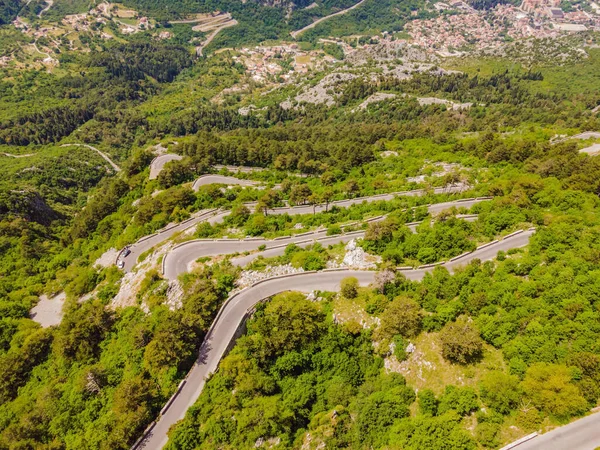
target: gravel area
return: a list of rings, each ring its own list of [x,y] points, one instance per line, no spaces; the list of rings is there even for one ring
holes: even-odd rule
[[[39,302],[30,312],[30,318],[45,328],[52,326],[59,325],[62,319],[63,315],[62,309],[66,299],[66,294],[63,292],[52,298],[48,298],[46,295],[42,295]]]
[[[107,268],[114,264],[119,253],[118,249],[110,248],[101,256],[95,261],[94,266],[98,266],[102,267]]]

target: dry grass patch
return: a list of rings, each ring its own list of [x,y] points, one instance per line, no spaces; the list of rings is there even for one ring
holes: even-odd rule
[[[358,294],[360,295],[354,299],[347,299],[340,295],[336,296],[332,303],[332,309],[336,322],[341,324],[354,321],[360,324],[365,328],[370,328],[374,329],[378,323],[378,319],[368,314],[365,310],[367,296]],[[360,292],[363,289],[359,289]]]
[[[439,342],[438,333],[423,333],[411,341],[417,349],[409,355],[406,361],[400,362],[393,355],[386,358],[385,365],[387,370],[400,373],[407,379],[407,383],[417,389],[431,389],[438,395],[442,394],[446,386],[450,385],[461,386],[469,386],[477,389],[477,385],[482,376],[493,370],[505,370],[505,363],[500,351],[488,345],[484,345],[484,351],[482,360],[476,364],[462,365],[450,363],[442,357],[441,346]]]

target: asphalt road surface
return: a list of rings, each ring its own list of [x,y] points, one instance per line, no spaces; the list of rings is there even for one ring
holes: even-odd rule
[[[252,186],[256,186],[260,184],[259,182],[248,180],[239,179],[234,177],[219,175],[214,175],[210,174],[208,175],[204,175],[195,180],[192,186],[193,191],[198,191],[201,186],[213,184],[236,185],[249,187]]]
[[[198,212],[191,218],[174,226],[162,230],[154,234],[143,238],[130,246],[131,253],[126,258],[121,258],[125,264],[123,270],[127,272],[131,271],[135,265],[140,255],[155,246],[167,240],[175,234],[185,230],[201,222],[218,217],[214,215],[217,210],[206,210]]]
[[[266,245],[265,249],[259,253],[255,253],[236,257],[231,260],[232,264],[243,267],[250,263],[259,256],[269,258],[284,255],[286,245],[294,243],[303,248],[318,242],[324,246],[346,243],[353,239],[362,238],[365,230],[331,236],[327,236],[327,229],[315,232],[297,235],[275,240],[255,239],[240,240],[234,239],[200,240],[189,241],[174,249],[165,256],[164,263],[164,277],[171,280],[176,280],[179,275],[188,271],[193,262],[202,257],[223,255],[258,250],[259,246]],[[472,222],[476,220],[477,216],[469,215],[462,219]],[[409,229],[414,232],[420,223],[408,224]]]
[[[123,269],[126,273],[132,270],[141,254],[153,247],[165,241],[177,233],[205,221],[211,224],[221,223],[230,212],[224,211],[217,214],[213,212],[204,211],[195,214],[191,219],[176,225],[160,231],[153,235],[141,239],[130,246],[131,253],[123,259],[125,264]],[[364,202],[383,201],[388,201],[398,196],[421,196],[425,194],[425,190],[416,190],[359,198],[336,201],[329,204],[328,208],[334,206],[347,207]],[[436,214],[446,209],[457,207],[471,208],[473,205],[490,198],[477,198],[440,203],[428,206],[430,214]],[[298,207],[283,207],[270,210],[268,214],[288,214],[292,215],[303,214],[312,214],[313,206],[300,206]],[[466,188],[463,186],[454,186],[434,189],[436,194],[461,192]],[[318,212],[325,211],[326,205],[318,205],[314,210]],[[248,203],[247,206],[251,209],[255,207],[255,203]],[[246,251],[251,249],[240,249],[236,251]]]
[[[600,413],[596,413],[534,438],[533,439],[515,447],[515,450],[593,450],[600,446]]]
[[[115,171],[116,172],[120,172],[121,168],[111,160],[111,158],[105,153],[94,147],[90,145],[84,144],[64,144],[60,146],[63,147],[68,147],[72,146],[81,147],[85,147],[98,153],[102,158],[108,162]]]
[[[231,172],[235,173],[239,172],[248,173],[258,172],[266,170],[266,169],[258,167],[241,166],[223,165],[214,165],[213,167],[217,170],[226,169]]]
[[[319,24],[331,18],[336,16],[345,14],[358,7],[367,0],[361,0],[361,1],[349,8],[321,18],[317,20],[309,25],[299,30],[292,32],[291,34],[293,38],[297,38],[301,34],[306,31],[313,28]]]
[[[155,158],[151,163],[150,168],[150,172],[149,179],[152,180],[156,179],[164,168],[165,164],[169,162],[183,159],[182,155],[174,154],[165,154]]]
[[[200,348],[198,359],[189,373],[183,386],[162,413],[159,419],[149,431],[144,438],[134,449],[158,450],[164,446],[168,439],[167,434],[170,427],[183,418],[189,407],[193,405],[203,390],[206,378],[217,369],[219,362],[226,352],[238,329],[245,319],[247,314],[258,302],[284,291],[298,291],[307,293],[315,290],[338,291],[342,279],[351,276],[356,277],[362,287],[373,283],[376,271],[336,270],[335,271],[311,272],[267,279],[230,297],[225,303],[210,328]],[[534,230],[529,230],[477,250],[455,261],[444,265],[451,271],[458,266],[464,265],[475,259],[484,261],[494,258],[498,251],[526,246]],[[433,267],[424,269],[401,271],[407,278],[413,280],[421,280],[427,272],[433,271]]]

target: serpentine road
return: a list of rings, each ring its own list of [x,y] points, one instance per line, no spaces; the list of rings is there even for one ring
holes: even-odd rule
[[[235,178],[236,177],[217,175],[212,174],[208,174],[200,177],[193,182],[192,188],[194,191],[198,191],[200,187],[205,185],[216,184],[237,185],[247,187],[256,186],[261,183],[254,181]]]
[[[235,178],[209,174],[200,177],[194,182],[193,187],[197,191],[197,187],[208,184],[237,184],[245,186],[251,186],[259,183],[246,180],[240,180]],[[167,163],[174,161],[178,161],[183,159],[182,155],[171,153],[166,153],[153,159],[150,165],[150,172],[149,179],[152,180],[156,179],[162,171]],[[261,171],[265,169],[242,166],[236,166],[216,165],[212,166],[217,170],[226,169],[231,172],[250,173]],[[211,181],[206,178],[208,177],[218,177]],[[250,184],[243,184],[245,183],[252,183]]]
[[[87,148],[96,152],[111,165],[115,172],[120,172],[121,168],[111,160],[109,156],[103,152],[96,148],[90,145],[84,144],[64,144],[60,146],[63,147],[69,147],[74,146],[79,147],[83,147]]]
[[[150,172],[149,179],[152,180],[156,179],[164,168],[164,166],[169,162],[183,160],[183,156],[176,154],[164,154],[153,159],[150,165]]]
[[[217,170],[226,169],[231,172],[235,173],[239,172],[244,173],[251,173],[264,171],[267,169],[259,167],[243,166],[221,165],[214,165],[213,167]]]
[[[327,236],[327,230],[319,230],[319,231],[304,233],[274,240],[267,240],[260,238],[254,238],[242,240],[234,239],[200,239],[186,242],[177,246],[163,258],[163,275],[171,281],[176,280],[179,275],[188,271],[193,262],[202,257],[224,255],[235,253],[258,250],[261,245],[266,247],[262,252],[236,257],[231,260],[232,264],[243,268],[259,256],[269,258],[283,255],[287,246],[293,243],[303,248],[317,242],[324,246],[346,243],[354,239],[363,238],[365,231],[363,230],[331,236]],[[457,217],[470,222],[477,220],[477,215],[458,216]],[[415,222],[406,225],[413,233],[421,222]],[[367,222],[382,221],[387,216],[381,216],[367,220]]]
[[[331,18],[339,15],[343,15],[353,10],[363,4],[367,0],[362,0],[351,7],[321,18],[312,23],[305,27],[299,30],[292,32],[291,35],[293,38],[297,38],[301,34],[306,31],[313,28],[319,24]]]
[[[167,240],[175,234],[188,229],[200,223],[205,221],[211,224],[222,223],[225,217],[229,215],[231,211],[220,211],[213,209],[198,212],[189,219],[176,225],[172,225],[152,235],[144,237],[130,246],[131,253],[123,260],[125,264],[123,270],[127,272],[131,271],[135,265],[140,255],[157,245]],[[426,190],[415,190],[371,196],[331,202],[328,207],[336,206],[343,208],[364,202],[385,201],[391,200],[398,196],[425,196]],[[429,214],[436,214],[446,209],[454,207],[463,207],[469,209],[475,204],[491,198],[485,197],[474,199],[465,199],[428,205]],[[270,210],[270,214],[288,214],[292,215],[305,214],[313,214],[313,206],[299,206],[297,207],[283,207]],[[445,188],[438,188],[433,191],[437,194],[444,193],[456,193],[461,192],[465,189],[464,185]],[[322,212],[326,210],[326,205],[318,205],[314,208],[314,212]],[[256,205],[249,202],[246,206],[252,208]]]
[[[349,276],[356,277],[362,287],[373,283],[376,272],[351,270],[332,270],[319,272],[309,272],[266,279],[229,297],[222,307],[210,328],[200,348],[198,359],[175,394],[165,405],[157,422],[151,424],[142,437],[132,448],[136,449],[159,450],[166,444],[170,427],[183,418],[189,407],[193,405],[203,390],[207,377],[214,373],[220,361],[233,341],[238,329],[254,306],[261,301],[284,291],[299,291],[307,293],[314,290],[339,291],[340,281]],[[492,260],[498,252],[526,246],[535,230],[531,229],[510,235],[502,240],[487,244],[470,253],[458,257],[441,265],[451,271],[476,259],[483,261]],[[424,266],[420,269],[399,271],[409,279],[420,280],[429,272],[433,270],[434,266]]]

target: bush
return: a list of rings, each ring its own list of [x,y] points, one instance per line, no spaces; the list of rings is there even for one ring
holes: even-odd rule
[[[478,409],[478,403],[477,396],[474,390],[468,387],[460,388],[451,385],[446,387],[444,394],[441,396],[438,410],[439,414],[443,414],[450,410],[455,410],[459,415],[464,416],[470,414]]]
[[[429,389],[424,389],[418,392],[418,404],[420,412],[424,415],[433,416],[437,415],[438,406],[438,402],[433,391]]]
[[[406,351],[407,342],[401,335],[397,335],[393,338],[394,348],[394,354],[399,361],[403,361],[407,359],[408,355]]]
[[[296,268],[302,268],[307,271],[316,271],[324,269],[326,267],[326,263],[325,256],[319,253],[312,251],[297,251],[291,258],[291,264]]]
[[[353,277],[347,277],[342,280],[340,285],[341,287],[341,293],[345,298],[349,299],[353,299],[357,297],[358,293],[359,283],[357,278]]]
[[[330,225],[327,229],[327,236],[338,235],[342,233],[341,227],[339,225],[335,224],[334,225]]]

